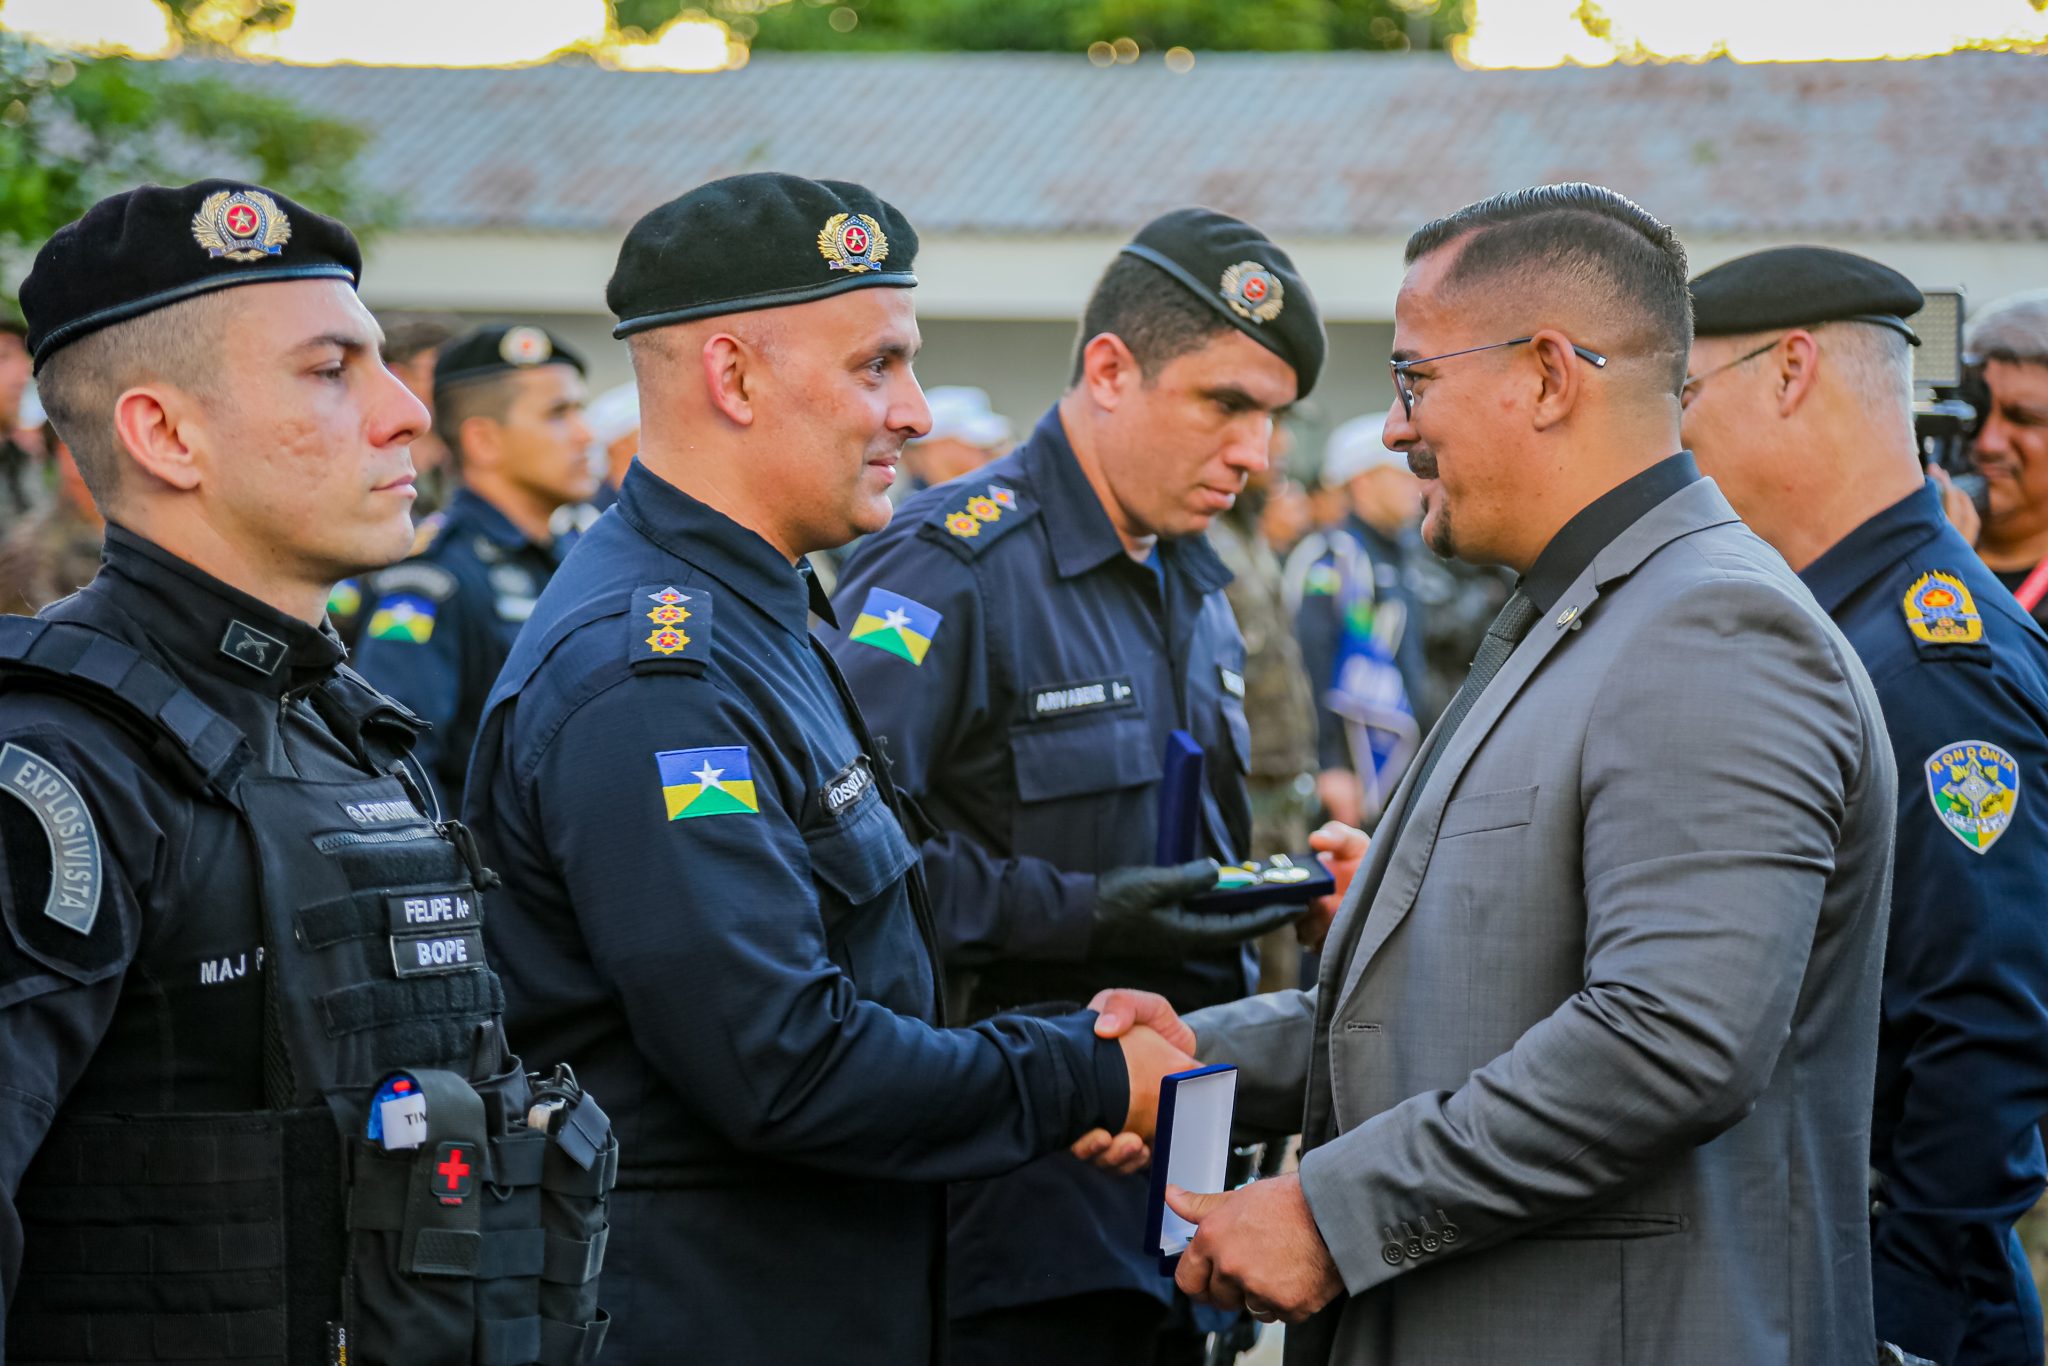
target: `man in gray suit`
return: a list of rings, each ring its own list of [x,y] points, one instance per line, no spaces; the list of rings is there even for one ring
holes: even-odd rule
[[[1874,1360],[1864,1177],[1897,777],[1869,680],[1843,638],[1777,554],[1750,532],[1678,445],[1679,395],[1692,330],[1683,250],[1667,227],[1610,190],[1570,184],[1499,196],[1424,227],[1412,239],[1396,313],[1396,405],[1385,433],[1428,484],[1424,533],[1439,552],[1513,568],[1523,576],[1348,886],[1314,990],[1262,996],[1174,1020],[1156,998],[1104,995],[1104,1033],[1135,1017],[1173,1030],[1206,1061],[1238,1063],[1241,1122],[1305,1132],[1301,1171],[1221,1196],[1173,1196],[1201,1227],[1176,1276],[1188,1293],[1290,1322],[1289,1363],[1813,1366]]]

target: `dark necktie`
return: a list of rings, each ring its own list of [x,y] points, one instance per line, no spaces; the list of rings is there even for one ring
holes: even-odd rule
[[[1446,711],[1404,803],[1399,824],[1390,834],[1397,839],[1436,765],[1477,700],[1528,633],[1539,615],[1536,605],[1522,590],[1516,589],[1488,629],[1464,683]]]

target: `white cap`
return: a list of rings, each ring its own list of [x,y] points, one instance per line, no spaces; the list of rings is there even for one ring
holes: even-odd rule
[[[620,438],[638,429],[640,422],[639,398],[635,384],[628,383],[607,391],[590,402],[584,410],[584,421],[591,433],[593,446],[601,454]]]
[[[47,413],[36,389],[32,382],[26,389],[21,400],[17,426],[23,430],[32,430],[42,426],[47,420]]]
[[[1370,470],[1390,466],[1407,469],[1407,455],[1389,449],[1383,442],[1383,430],[1388,414],[1381,412],[1361,416],[1342,423],[1332,431],[1326,442],[1320,479],[1325,488],[1338,488]]]
[[[987,393],[980,388],[968,386],[942,386],[927,390],[926,397],[932,416],[932,427],[924,440],[956,439],[977,447],[990,448],[1008,441],[1011,436],[1011,425],[1007,419],[993,411]]]

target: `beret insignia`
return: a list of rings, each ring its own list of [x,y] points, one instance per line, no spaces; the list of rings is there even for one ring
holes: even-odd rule
[[[213,257],[237,261],[257,261],[281,254],[282,246],[292,235],[288,218],[270,196],[258,190],[220,190],[206,198],[191,222],[194,239]]]
[[[552,357],[554,348],[547,334],[541,329],[530,326],[515,326],[506,331],[500,341],[498,351],[503,360],[509,364],[524,367],[542,364]]]
[[[1219,287],[1225,303],[1237,314],[1256,323],[1270,322],[1279,317],[1284,309],[1284,289],[1280,279],[1258,262],[1249,260],[1233,264],[1224,270]]]
[[[843,270],[853,274],[861,274],[876,268],[890,253],[886,235],[875,218],[866,214],[850,214],[841,212],[828,219],[817,240],[818,249],[832,270]]]
[[[1923,574],[1908,589],[1902,604],[1907,625],[1913,636],[1923,642],[1942,645],[1963,645],[1981,642],[1983,634],[1983,624],[1970,593],[1958,575],[1936,569]]]

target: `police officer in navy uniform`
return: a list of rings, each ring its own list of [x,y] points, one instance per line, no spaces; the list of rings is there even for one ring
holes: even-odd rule
[[[1882,703],[1900,774],[1895,881],[1884,980],[1873,1130],[1873,1268],[1879,1338],[1940,1366],[2039,1366],[2043,1324],[2029,1265],[2013,1226],[2044,1190],[2043,1150],[2037,1126],[2048,1110],[2048,923],[2041,901],[2048,865],[2048,638],[1948,523],[1920,464],[1911,415],[1910,316],[1922,307],[1922,293],[1895,271],[1862,257],[1811,246],[1758,252],[1709,270],[1693,281],[1698,339],[1683,392],[1685,440],[1746,521],[1782,552],[1860,655]]]
[[[0,1311],[9,1361],[562,1362],[588,1361],[602,1341],[591,1281],[602,1252],[602,1191],[617,1160],[596,1111],[564,1088],[543,1103],[578,1121],[572,1144],[526,1123],[534,1098],[497,1025],[502,990],[483,958],[475,885],[486,877],[463,830],[428,821],[409,753],[419,722],[348,669],[322,614],[331,582],[401,556],[412,534],[409,442],[424,428],[424,410],[378,359],[376,326],[355,295],[361,256],[347,228],[263,188],[217,179],[179,188],[145,187],[105,199],[43,246],[21,291],[43,398],[108,523],[104,566],[91,585],[31,618],[0,617],[0,1213]]]
[[[1046,1000],[1086,1001],[1111,984],[1139,983],[1190,1009],[1243,997],[1258,978],[1250,939],[1300,915],[1298,905],[1134,926],[1099,910],[1132,866],[1155,860],[1161,764],[1170,731],[1188,731],[1205,751],[1200,850],[1228,863],[1246,855],[1250,832],[1244,645],[1224,591],[1230,575],[1201,533],[1266,462],[1274,416],[1312,388],[1326,345],[1315,304],[1287,255],[1249,224],[1207,209],[1181,209],[1147,224],[1108,266],[1086,306],[1070,387],[1015,453],[906,501],[894,524],[856,549],[837,592],[834,653],[887,750],[895,775],[932,823],[922,847],[951,964],[977,973],[970,1015]],[[1141,1242],[1147,1182],[1087,1167],[1062,1154],[956,1193],[949,1290],[955,1360],[965,1362],[1199,1360],[1201,1335]]]
[[[591,435],[583,419],[585,366],[581,357],[546,330],[528,324],[479,328],[446,344],[435,365],[435,419],[462,478],[423,551],[372,578],[370,610],[354,662],[366,678],[430,724],[414,754],[430,771],[448,815],[460,810],[464,775],[485,699],[519,632],[560,561],[562,548],[549,529],[553,514],[592,495],[598,483],[587,453]]]
[[[917,236],[898,211],[859,185],[756,172],[706,184],[647,214],[628,234],[607,292],[639,384],[644,440],[617,499],[545,590],[490,699],[479,739],[465,809],[505,884],[489,910],[488,943],[507,984],[510,1023],[529,1048],[559,1048],[604,1095],[631,1095],[606,1279],[623,1360],[916,1366],[939,1356],[945,1182],[996,1174],[1107,1128],[1147,1133],[1161,1075],[1189,1061],[1155,1036],[1125,1053],[1093,1036],[1093,1014],[1073,1008],[947,1029],[926,883],[879,750],[807,617],[834,618],[802,557],[886,525],[898,454],[930,421],[911,367],[920,342],[911,304]]]

